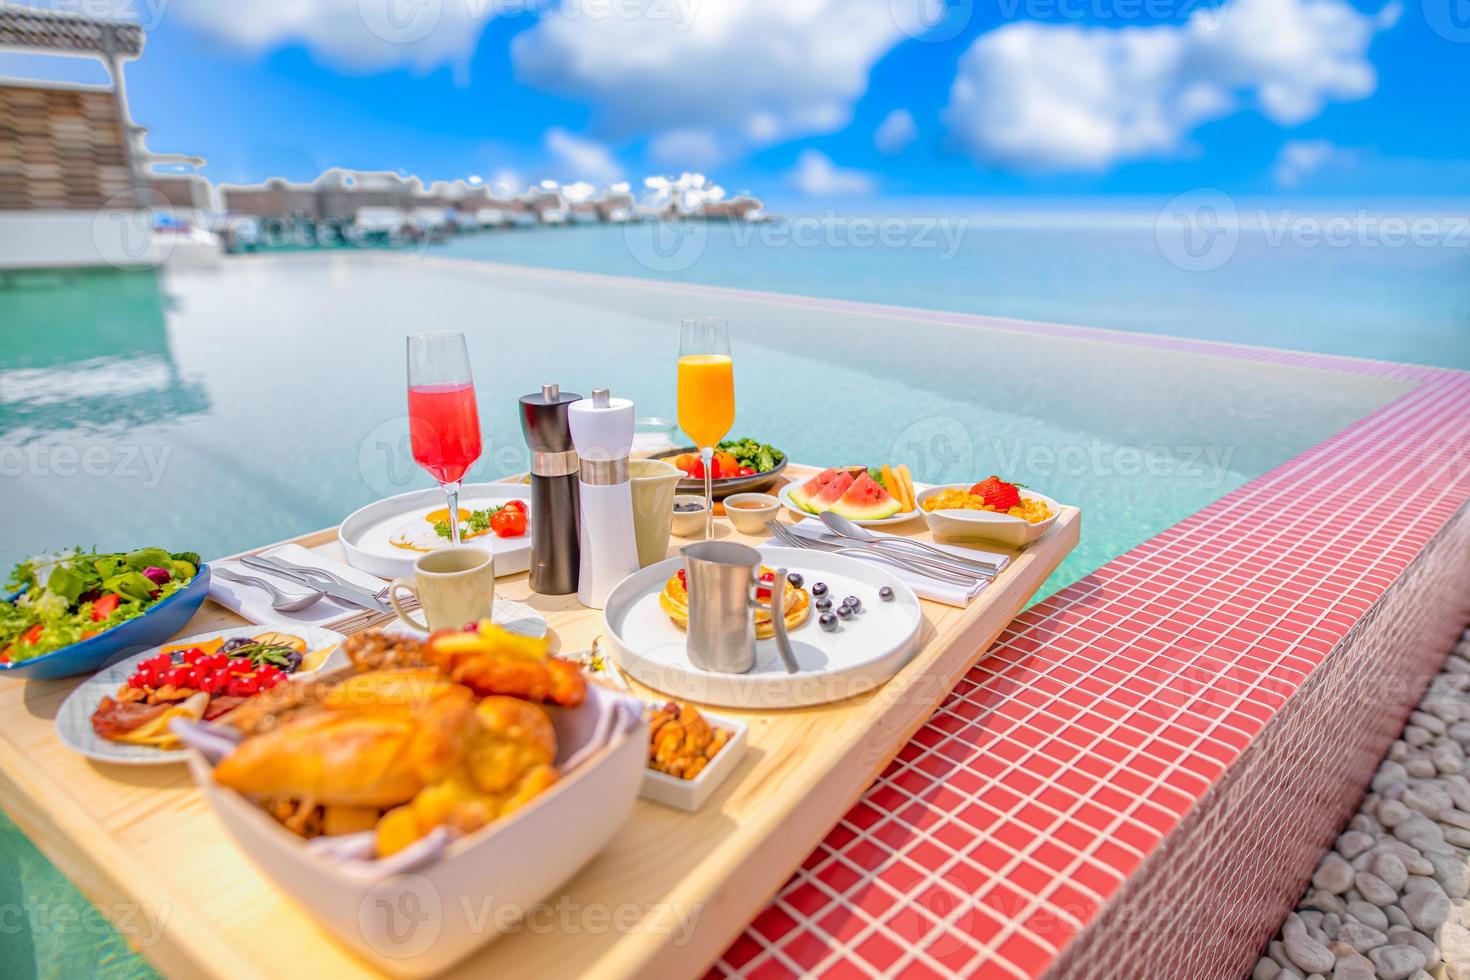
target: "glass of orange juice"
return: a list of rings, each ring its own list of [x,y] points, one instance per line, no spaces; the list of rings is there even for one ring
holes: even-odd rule
[[[681,429],[693,440],[701,455],[705,480],[706,540],[713,536],[712,470],[715,447],[729,431],[734,421],[733,365],[729,345],[727,320],[723,317],[705,316],[682,319],[678,368],[678,421]]]

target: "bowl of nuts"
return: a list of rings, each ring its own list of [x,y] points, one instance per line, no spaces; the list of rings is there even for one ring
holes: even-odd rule
[[[651,709],[649,753],[640,795],[646,799],[688,811],[698,810],[737,766],[746,749],[748,725],[735,719],[701,712],[692,704],[670,701]]]

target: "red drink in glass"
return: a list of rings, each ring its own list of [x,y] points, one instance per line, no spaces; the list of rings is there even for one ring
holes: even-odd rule
[[[481,437],[473,384],[442,383],[413,386],[407,390],[412,457],[441,484],[459,484],[467,470],[481,455]]]

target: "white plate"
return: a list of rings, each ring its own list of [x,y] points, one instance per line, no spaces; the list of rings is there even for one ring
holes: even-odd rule
[[[685,635],[662,610],[658,601],[665,582],[684,564],[678,556],[650,566],[623,580],[608,598],[603,616],[604,638],[609,654],[630,677],[657,691],[700,703],[747,709],[782,708],[838,701],[883,684],[905,665],[917,649],[922,620],[919,600],[910,588],[879,566],[840,555],[800,549],[760,547],[764,564],[802,573],[808,590],[817,581],[826,582],[836,605],[848,594],[861,599],[863,611],[830,634],[820,628],[815,607],[805,623],[789,634],[800,669],[795,675],[785,671],[772,640],[757,640],[757,663],[747,674],[724,674],[702,670],[689,662]],[[884,603],[877,594],[884,584],[894,589],[894,599]]]
[[[441,489],[431,488],[390,497],[366,506],[348,516],[339,527],[339,537],[346,559],[352,566],[385,579],[412,578],[414,562],[425,553],[392,546],[388,541],[395,531],[428,513],[445,507],[445,497]],[[529,527],[521,537],[501,538],[491,533],[463,542],[491,550],[494,556],[496,576],[500,576],[528,570],[530,564],[531,534]],[[523,500],[528,507],[528,522],[535,519],[530,510],[530,488],[524,484],[468,484],[460,490],[459,505],[462,509],[483,509],[489,505],[502,505],[511,499]],[[443,539],[437,547],[449,547],[449,539]]]
[[[888,518],[876,520],[854,520],[853,523],[866,527],[879,527],[900,524],[921,516],[922,511],[918,509],[900,513]],[[790,511],[801,518],[814,517],[819,516],[801,508],[790,496],[791,491],[796,484],[789,483],[780,489],[778,497],[782,504]]]
[[[1022,518],[996,512],[961,509],[947,509],[923,512],[926,521],[936,540],[949,542],[986,541],[999,543],[1015,548],[1024,547],[1039,538],[1055,523],[1060,511],[1060,504],[1050,498],[1023,488],[1019,492],[1022,497],[1044,502],[1050,510],[1050,516],[1044,521],[1033,524]],[[917,499],[922,506],[923,501],[947,489],[967,490],[974,484],[962,484],[931,487],[919,493]]]
[[[199,634],[172,640],[110,666],[79,685],[64,702],[56,718],[56,728],[59,739],[70,748],[82,755],[98,761],[127,765],[161,765],[186,761],[188,754],[186,749],[164,750],[102,739],[93,729],[90,718],[104,696],[114,696],[141,662],[155,655],[163,648],[203,643],[211,640],[253,636],[268,632],[280,632],[301,637],[306,642],[308,653],[337,646],[317,671],[289,675],[298,678],[337,669],[348,662],[340,647],[345,637],[340,633],[320,627],[302,627],[280,628],[253,625]]]

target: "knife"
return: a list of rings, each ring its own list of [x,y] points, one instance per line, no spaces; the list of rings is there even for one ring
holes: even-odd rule
[[[998,569],[989,564],[940,553],[937,549],[933,552],[884,547],[873,543],[821,534],[811,534],[793,525],[785,529],[790,533],[827,550],[850,547],[902,559],[914,565],[936,568],[978,580],[987,581],[998,575]],[[884,538],[883,540],[910,540],[898,538]]]
[[[315,588],[340,601],[363,608],[385,613],[393,611],[390,606],[365,589],[345,582],[339,578],[320,569],[295,566],[276,559],[258,555],[251,555],[240,558],[241,562],[247,566],[281,575],[295,582]]]

